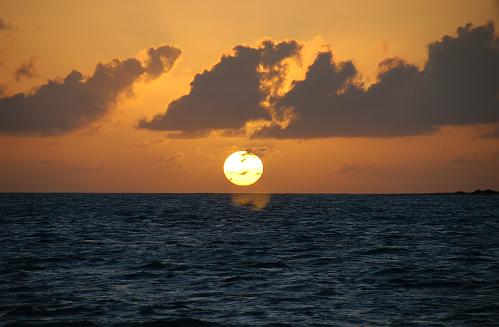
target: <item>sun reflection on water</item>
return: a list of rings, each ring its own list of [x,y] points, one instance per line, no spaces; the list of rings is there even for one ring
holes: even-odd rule
[[[234,205],[246,207],[252,210],[258,211],[263,209],[267,206],[270,201],[271,195],[267,193],[233,193],[232,196],[232,202]]]

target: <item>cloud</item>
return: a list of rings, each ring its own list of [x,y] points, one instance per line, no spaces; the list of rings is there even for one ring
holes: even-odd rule
[[[1,18],[0,19],[0,31],[7,31],[12,30],[12,28],[11,24],[10,24]]]
[[[232,146],[227,146],[213,149],[209,151],[204,151],[200,148],[196,148],[196,154],[201,160],[208,161],[217,161],[224,160],[231,154],[237,151],[246,151],[257,155],[262,159],[268,156],[276,157],[277,156],[282,156],[284,153],[279,150],[274,149],[268,146],[262,145],[250,145],[246,146],[238,145],[230,145]]]
[[[185,155],[183,152],[178,152],[166,157],[162,157],[158,159],[159,163],[166,167],[181,167],[183,166],[183,162]]]
[[[151,78],[156,78],[164,73],[169,71],[173,66],[177,58],[180,56],[181,52],[179,49],[171,46],[160,46],[162,47],[148,49],[147,53],[148,57],[145,68],[145,73]]]
[[[139,122],[139,127],[153,130],[180,131],[183,138],[193,136],[197,137],[205,135],[211,130],[226,129],[240,129],[249,121],[263,119],[270,119],[270,115],[261,104],[271,94],[272,90],[265,87],[267,81],[279,82],[283,72],[287,68],[283,60],[299,55],[300,45],[294,41],[287,41],[276,43],[271,40],[265,40],[256,48],[239,45],[234,48],[232,54],[224,55],[215,66],[196,75],[192,82],[189,94],[183,96],[171,102],[165,112],[157,115],[151,120],[143,120]]]
[[[14,73],[16,81],[20,81],[21,79],[26,78],[30,79],[36,77],[37,75],[34,64],[35,57],[31,57],[29,60],[23,63],[16,69]]]
[[[381,63],[377,82],[366,89],[355,83],[357,73],[352,62],[335,63],[330,52],[320,54],[310,68],[304,80],[296,82],[291,90],[278,103],[278,111],[292,108],[294,119],[284,130],[277,125],[259,131],[258,137],[295,138],[310,138],[340,136],[368,136],[383,137],[413,135],[429,133],[444,125],[468,125],[495,122],[499,121],[499,100],[497,95],[499,85],[499,42],[495,34],[493,24],[489,24],[473,28],[470,24],[459,28],[457,37],[446,36],[428,46],[429,58],[422,70],[398,58],[388,58]]]
[[[269,147],[265,146],[254,146],[252,147],[247,147],[243,149],[243,150],[256,155],[261,158],[262,158],[267,155],[270,151]]]
[[[104,169],[104,166],[102,164],[90,165],[81,166],[81,165],[75,163],[67,162],[60,160],[42,160],[39,164],[50,169],[67,172],[76,173],[89,173],[99,171]]]
[[[478,159],[470,158],[464,156],[460,156],[452,159],[451,161],[453,164],[464,165],[473,164],[481,162],[483,160]]]
[[[499,123],[499,39],[496,35],[494,26],[491,22],[475,27],[469,24],[458,28],[456,35],[444,37],[428,44],[428,58],[423,66],[419,67],[400,58],[387,58],[380,63],[377,80],[370,86],[362,85],[360,74],[352,61],[337,62],[330,50],[318,53],[303,79],[293,81],[289,89],[276,92],[287,77],[287,63],[290,58],[300,58],[302,46],[296,41],[279,42],[268,40],[256,47],[236,46],[231,54],[223,56],[215,66],[197,75],[192,82],[190,93],[169,103],[166,111],[149,120],[140,120],[139,127],[148,129],[180,132],[176,137],[200,137],[215,131],[222,136],[234,136],[249,135],[254,138],[272,138],[295,139],[338,137],[395,137],[428,134],[436,131],[443,126]]]
[[[62,79],[50,80],[29,94],[20,93],[9,97],[0,98],[0,133],[19,135],[53,135],[62,134],[83,127],[105,115],[115,104],[121,96],[130,96],[133,83],[142,78],[149,79],[155,78],[169,70],[180,55],[180,50],[170,46],[149,49],[148,56],[145,64],[134,58],[130,58],[122,60],[115,59],[105,64],[99,63],[91,76],[86,77],[78,71],[73,71]]]
[[[422,70],[415,66],[399,58],[388,58],[381,63],[377,82],[366,88],[356,82],[358,75],[352,62],[335,63],[331,52],[321,53],[309,68],[304,80],[295,82],[291,90],[277,102],[277,110],[283,111],[291,108],[294,119],[285,129],[275,124],[256,133],[258,137],[285,138],[313,138],[343,136],[387,137],[426,134],[432,132],[445,125],[469,125],[495,122],[499,121],[499,41],[495,34],[493,23],[485,25],[473,28],[470,24],[459,28],[455,37],[447,36],[428,45],[428,59]]]
[[[41,165],[46,166],[56,167],[60,167],[65,163],[61,160],[41,160],[40,163]]]
[[[148,147],[154,145],[160,144],[166,141],[167,139],[164,137],[154,137],[156,138],[151,138],[143,140],[132,142],[132,145],[143,148],[144,147]]]
[[[364,165],[356,163],[347,163],[342,166],[338,169],[338,173],[345,174],[373,174],[377,172],[376,168],[370,165]]]
[[[102,164],[98,164],[98,165],[91,166],[77,167],[74,170],[75,172],[80,173],[89,173],[99,171],[104,169],[104,167]]]

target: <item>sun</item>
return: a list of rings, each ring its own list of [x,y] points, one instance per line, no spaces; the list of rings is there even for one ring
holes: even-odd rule
[[[224,163],[224,168],[223,166],[224,173],[227,179],[234,184],[241,186],[247,186],[253,184],[260,179],[263,173],[263,164],[261,160],[257,155],[247,151],[237,151],[228,156]]]

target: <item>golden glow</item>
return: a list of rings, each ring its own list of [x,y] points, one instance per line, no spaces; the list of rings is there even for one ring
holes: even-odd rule
[[[241,186],[247,186],[253,184],[260,179],[263,172],[263,164],[260,158],[255,154],[245,151],[238,151],[233,153],[225,160],[223,170],[227,179],[234,184]]]

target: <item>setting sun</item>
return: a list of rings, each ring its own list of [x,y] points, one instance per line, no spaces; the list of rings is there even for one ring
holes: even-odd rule
[[[253,184],[261,178],[263,171],[263,164],[260,158],[255,154],[245,151],[238,151],[233,153],[226,159],[223,167],[226,178],[233,183],[240,186],[247,186]]]

